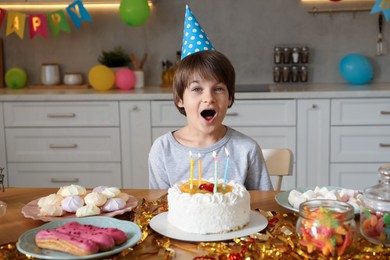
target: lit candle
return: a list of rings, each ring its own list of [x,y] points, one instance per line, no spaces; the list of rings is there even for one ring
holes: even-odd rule
[[[229,152],[225,146],[225,152],[227,157],[226,162],[224,176],[223,185],[223,189],[227,188],[226,187],[227,177],[229,165],[230,160],[229,157]]]
[[[213,192],[215,193],[217,192],[218,178],[218,161],[217,154],[214,150],[213,152],[213,156],[215,163],[215,179],[214,188]]]
[[[194,173],[193,175],[194,165],[194,160],[192,154],[191,150],[190,152],[189,150],[190,162],[190,189],[193,189],[193,179],[194,175],[193,177]]]
[[[202,175],[202,164],[201,155],[202,154],[198,153],[198,185],[201,185]]]

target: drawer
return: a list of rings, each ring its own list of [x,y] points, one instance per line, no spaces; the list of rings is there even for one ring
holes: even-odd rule
[[[33,127],[37,126],[50,127],[93,126],[119,126],[119,121],[118,102],[14,102],[10,103],[4,103],[5,127]]]
[[[347,188],[351,189],[362,190],[369,187],[377,184],[380,177],[378,170],[382,163],[334,163],[330,165],[330,185],[333,186]]]
[[[108,186],[113,186],[122,188],[121,177],[121,167],[120,163],[38,163],[8,163],[9,183],[11,187],[59,187],[74,184],[81,185],[88,188],[92,188],[103,185]]]
[[[9,162],[115,162],[120,162],[120,151],[119,128],[24,128],[6,128],[6,135],[7,158]]]
[[[384,99],[336,99],[332,100],[331,111],[331,124],[334,125],[390,125],[390,99],[382,98]]]
[[[357,126],[353,127],[331,127],[331,162],[390,162],[390,126]]]
[[[224,122],[224,124],[231,126],[296,126],[296,100],[264,100],[260,101],[256,100],[236,100],[231,109],[228,109]],[[186,118],[178,112],[172,101],[154,101],[152,104],[152,126],[182,126],[186,124]]]

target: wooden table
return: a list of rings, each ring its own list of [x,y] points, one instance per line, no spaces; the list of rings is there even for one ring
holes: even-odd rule
[[[24,205],[35,199],[57,192],[58,189],[54,188],[7,188],[4,192],[0,192],[0,200],[7,203],[7,211],[4,217],[0,218],[0,245],[3,244],[17,241],[17,240],[21,234],[30,229],[41,226],[44,222],[38,220],[34,220],[29,218],[25,218],[21,212]],[[272,210],[280,212],[289,212],[287,210],[277,204],[274,198],[278,191],[250,191],[251,197],[251,205],[252,209]],[[121,190],[140,199],[145,199],[148,201],[154,200],[165,194],[167,190],[127,189],[123,189]],[[188,252],[180,252],[180,249],[177,253],[177,259],[189,258],[192,259],[188,254]]]

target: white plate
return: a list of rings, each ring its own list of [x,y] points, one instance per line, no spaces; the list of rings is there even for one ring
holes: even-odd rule
[[[81,218],[66,218],[47,223],[37,228],[29,230],[21,235],[17,243],[17,249],[22,253],[34,257],[42,259],[65,259],[69,260],[76,259],[96,259],[106,257],[114,254],[119,253],[125,249],[134,245],[143,237],[140,228],[135,223],[128,221],[120,220],[109,217],[93,216],[95,217]],[[38,248],[35,242],[35,236],[40,230],[47,229],[52,229],[64,225],[64,224],[72,221],[76,221],[82,224],[94,225],[100,227],[117,228],[125,232],[129,239],[124,243],[113,248],[112,250],[89,255],[87,256],[77,256],[57,251]]]
[[[295,208],[289,203],[288,198],[289,195],[292,190],[296,190],[301,192],[305,192],[309,190],[313,190],[316,188],[314,187],[300,187],[302,188],[297,188],[282,192],[278,193],[275,197],[276,202],[283,207],[296,212],[299,212],[299,209]],[[329,190],[340,190],[344,188],[332,186],[324,186]],[[356,210],[355,208],[355,214],[359,214],[359,210]]]
[[[260,213],[255,211],[251,211],[250,216],[250,220],[249,224],[245,227],[239,230],[226,233],[216,234],[196,234],[185,232],[172,225],[168,222],[167,217],[168,212],[162,213],[152,218],[150,222],[150,227],[158,233],[165,236],[170,238],[184,241],[199,242],[221,241],[230,240],[234,238],[246,236],[259,232],[265,228],[268,224],[267,219]]]
[[[39,199],[37,199],[32,201],[25,205],[22,209],[22,213],[25,217],[34,219],[35,220],[41,220],[46,222],[55,220],[59,220],[65,218],[76,218],[76,215],[73,213],[67,213],[63,216],[59,217],[44,216],[40,216],[40,209],[38,205],[38,203]],[[105,216],[112,217],[118,215],[124,214],[126,212],[130,211],[135,207],[137,206],[138,202],[137,198],[133,196],[129,195],[129,199],[128,199],[124,208],[122,209],[110,212],[103,212],[98,216]]]

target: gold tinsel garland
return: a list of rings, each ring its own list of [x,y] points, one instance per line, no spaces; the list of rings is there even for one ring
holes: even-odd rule
[[[168,210],[166,195],[165,195],[154,201],[148,202],[144,200],[140,200],[138,206],[128,214],[120,217],[137,223],[141,229],[143,236],[137,245],[132,248],[128,248],[121,253],[107,259],[126,259],[141,258],[150,256],[154,259],[164,259],[168,260],[174,258],[178,249],[188,252],[193,255],[195,260],[241,260],[264,259],[335,259],[354,259],[358,260],[373,259],[390,259],[390,249],[383,246],[373,244],[358,235],[352,247],[342,256],[333,258],[325,257],[320,252],[307,253],[305,247],[301,246],[299,242],[299,238],[295,232],[295,225],[298,217],[296,213],[280,213],[272,211],[265,211],[258,209],[259,214],[263,214],[268,220],[269,224],[263,231],[246,237],[236,238],[229,242],[211,242],[191,243],[172,240],[156,233],[149,227],[149,223],[152,218],[157,215]],[[34,259],[17,252],[16,243],[11,243],[0,246],[0,259]]]

